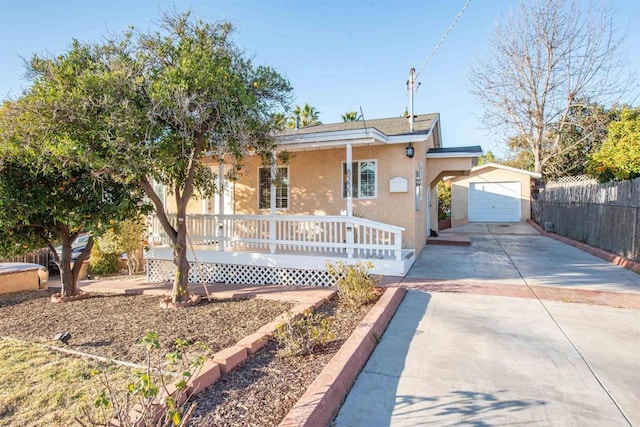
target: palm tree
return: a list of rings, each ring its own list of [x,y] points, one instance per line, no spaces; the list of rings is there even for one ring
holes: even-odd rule
[[[287,121],[286,116],[282,113],[276,113],[272,116],[272,120],[274,124],[277,129],[284,129],[287,123]]]
[[[316,110],[316,108],[306,103],[305,103],[303,107],[297,106],[294,108],[292,116],[287,123],[287,128],[296,128],[296,117],[299,121],[299,127],[304,127],[322,124],[322,123],[319,119],[320,112]]]
[[[361,115],[356,111],[348,111],[341,116],[344,123],[345,122],[351,122],[358,121],[362,119]]]

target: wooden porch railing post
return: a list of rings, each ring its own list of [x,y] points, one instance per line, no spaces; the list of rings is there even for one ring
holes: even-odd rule
[[[350,222],[345,223],[346,231],[347,254],[348,258],[353,258],[354,252],[353,243],[354,245],[354,224]]]
[[[224,250],[224,233],[225,229],[224,224],[224,217],[222,216],[216,216],[217,228],[218,252],[219,251],[223,252]]]
[[[402,236],[400,232],[394,234],[394,247],[396,248],[394,252],[395,252],[395,256],[398,261],[402,259],[402,249],[401,251],[402,245],[401,246],[402,240]]]

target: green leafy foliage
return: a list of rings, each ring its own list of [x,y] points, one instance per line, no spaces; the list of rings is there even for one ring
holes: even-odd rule
[[[130,275],[136,272],[139,267],[138,257],[146,244],[145,236],[146,228],[143,217],[136,217],[138,218],[128,219],[117,223],[114,221],[109,221],[111,227],[97,239],[97,245],[100,254],[115,254],[118,259],[122,253],[126,255],[127,267]]]
[[[289,119],[286,125],[287,128],[296,128],[296,124],[300,127],[305,127],[317,125],[322,124],[322,123],[319,119],[320,112],[314,107],[306,103],[302,106],[298,105],[294,108],[292,116]]]
[[[611,123],[608,128],[607,138],[598,151],[592,155],[589,164],[589,172],[601,181],[605,182],[613,179],[622,180],[635,178],[640,176],[640,107],[634,108],[623,108],[620,114],[620,119]]]
[[[149,330],[140,341],[140,345],[144,346],[146,354],[146,369],[134,372],[131,379],[123,390],[115,387],[106,371],[97,371],[93,374],[97,376],[103,389],[98,391],[93,405],[99,412],[84,409],[85,418],[91,425],[108,425],[116,419],[119,426],[157,425],[164,426],[180,425],[187,410],[187,404],[190,397],[187,393],[189,381],[201,370],[205,360],[205,354],[210,351],[202,342],[193,344],[181,339],[177,339],[173,351],[162,357],[158,354],[160,347],[159,333]],[[165,371],[163,361],[168,361],[175,371],[180,373],[176,376],[171,376]],[[174,393],[168,393],[170,383],[175,387]]]
[[[90,271],[92,275],[97,277],[104,276],[108,276],[118,273],[119,255],[120,254],[111,252],[102,252],[102,251],[99,245],[94,245],[89,259],[90,267]]]
[[[451,186],[447,187],[443,181],[439,181],[437,185],[438,207],[438,219],[443,220],[450,216],[451,210]]]
[[[188,300],[187,282],[189,267],[186,257],[186,229],[183,225],[188,202],[198,195],[211,196],[215,189],[214,173],[202,160],[210,152],[238,167],[249,152],[269,152],[276,146],[273,132],[276,109],[288,106],[291,88],[288,82],[270,67],[254,65],[231,40],[232,26],[229,22],[209,23],[186,14],[163,16],[162,30],[112,37],[109,41],[94,45],[74,41],[68,52],[53,58],[32,57],[29,71],[34,84],[21,102],[24,107],[13,123],[19,125],[23,147],[19,150],[51,158],[57,168],[80,161],[93,175],[125,185],[137,185],[151,201],[162,225],[173,244],[177,274],[172,295],[174,301]],[[163,183],[174,199],[178,218],[177,226],[172,226],[167,217],[167,208],[153,190],[153,181]]]
[[[284,354],[292,356],[300,356],[312,354],[317,347],[330,341],[335,337],[330,330],[331,324],[331,319],[319,313],[313,313],[309,310],[305,310],[302,316],[296,320],[289,319],[288,323],[280,325],[275,332],[274,337],[282,347]]]
[[[343,122],[351,122],[358,121],[362,119],[361,114],[356,111],[348,111],[341,116]]]
[[[328,272],[337,279],[336,285],[338,289],[338,294],[340,301],[348,307],[356,308],[375,300],[376,296],[376,287],[380,280],[380,278],[369,273],[373,266],[372,262],[358,262],[355,264],[346,264],[340,261],[334,264],[327,264]]]
[[[71,244],[80,233],[102,234],[110,220],[122,220],[143,210],[142,193],[136,186],[115,181],[107,177],[97,177],[87,168],[77,163],[71,163],[61,167],[43,156],[31,157],[28,152],[17,154],[13,150],[21,141],[11,133],[15,130],[5,126],[2,130],[2,140],[6,149],[0,159],[0,233],[2,237],[0,245],[0,256],[8,256],[46,246],[54,250],[54,244],[61,242],[63,254],[54,253],[59,264],[63,283],[62,292],[63,296],[76,294],[76,282],[82,262],[87,258],[92,246],[92,239],[71,269]]]

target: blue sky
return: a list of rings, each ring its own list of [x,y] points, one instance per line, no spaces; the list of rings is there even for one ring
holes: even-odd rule
[[[29,58],[35,53],[47,55],[65,52],[74,37],[82,41],[99,41],[110,32],[119,33],[131,25],[141,30],[154,29],[163,10],[193,10],[199,17],[213,21],[225,19],[233,22],[237,28],[234,39],[257,63],[272,66],[289,79],[294,89],[295,104],[309,103],[317,108],[324,123],[339,122],[344,112],[363,108],[365,119],[400,116],[409,102],[406,85],[410,67],[421,69],[425,61],[466,0],[326,1],[248,0],[127,1],[59,0],[0,0],[0,99],[18,96],[30,84],[24,77],[25,70],[22,58]],[[444,146],[480,145],[501,155],[505,135],[484,129],[480,119],[484,110],[469,93],[468,72],[471,65],[488,52],[488,40],[498,18],[507,14],[515,3],[511,0],[472,0],[470,5],[419,78],[421,85],[414,99],[416,113],[440,112]],[[618,27],[627,29],[626,51],[630,70],[640,77],[640,0],[601,0],[610,6]],[[640,105],[637,83],[635,91],[625,101]]]

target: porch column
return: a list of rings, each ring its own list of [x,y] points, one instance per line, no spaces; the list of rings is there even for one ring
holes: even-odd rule
[[[223,157],[220,153],[218,160],[218,181],[219,201],[217,221],[218,245],[218,251],[224,251],[224,222],[223,218],[224,212],[224,172]]]
[[[353,215],[353,186],[352,153],[352,147],[351,143],[346,143],[346,190],[347,212],[346,232],[347,254],[348,258],[352,258],[354,253],[353,247],[351,246],[354,242],[354,227],[350,220]]]
[[[276,192],[277,164],[276,155],[275,151],[272,151],[271,156],[270,175],[271,179],[270,198],[270,214],[272,218],[276,216]],[[276,223],[274,219],[269,222],[269,238],[271,242],[269,246],[272,254],[276,253],[276,246],[275,242],[276,238]]]

